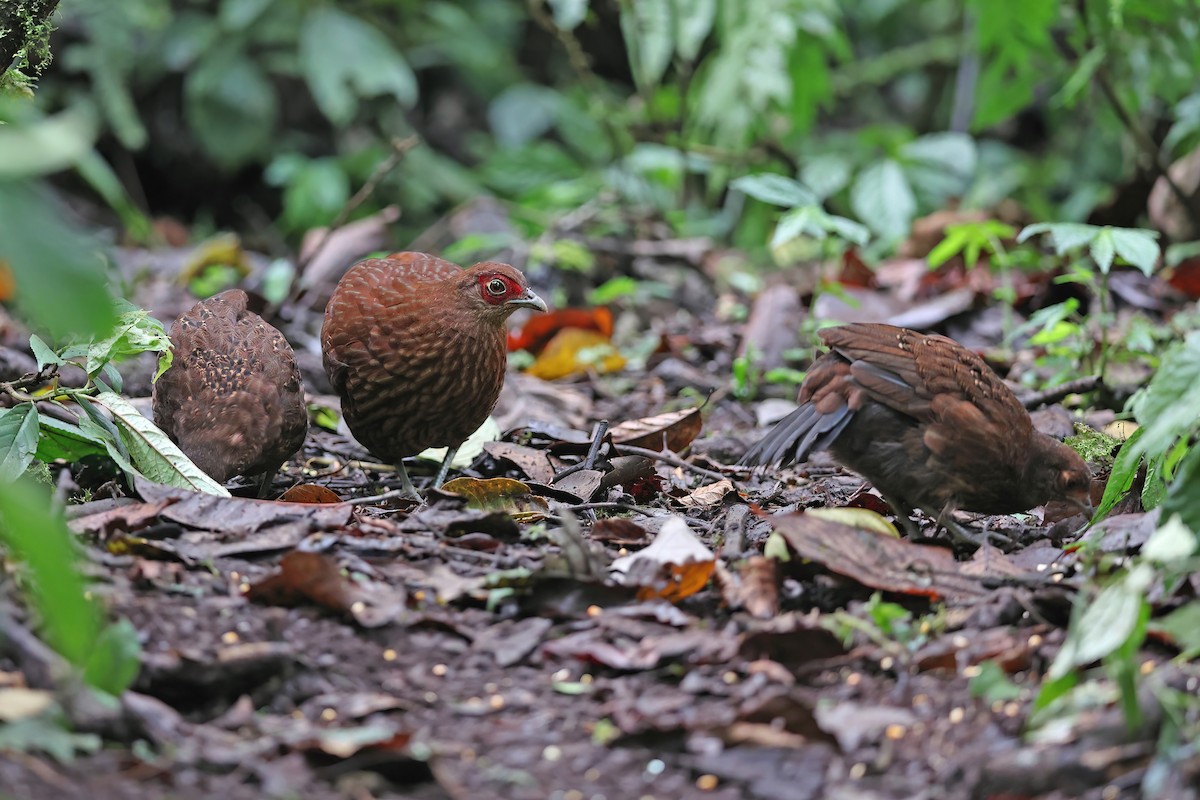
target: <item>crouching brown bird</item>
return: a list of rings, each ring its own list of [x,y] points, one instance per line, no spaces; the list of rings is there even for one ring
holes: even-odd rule
[[[805,460],[811,452],[828,449],[838,461],[867,478],[890,504],[910,536],[919,530],[909,515],[914,508],[922,510],[957,538],[978,544],[976,538],[950,517],[955,509],[991,514],[1017,513],[1057,498],[1089,511],[1090,474],[1087,465],[1071,447],[1035,430],[1029,414],[1011,390],[980,357],[949,338],[882,324],[859,323],[824,329],[818,333],[830,351],[815,360],[798,392],[800,407],[782,420],[742,458],[745,465],[786,464]]]
[[[546,311],[546,303],[530,289],[522,272],[506,264],[485,261],[466,269],[426,253],[403,252],[358,262],[341,278],[326,308],[321,340],[325,370],[341,401],[343,417],[355,438],[376,456],[396,465],[405,491],[420,500],[401,460],[431,447],[449,448],[433,486],[440,486],[459,446],[483,423],[498,401],[506,370],[506,319],[520,307]]]
[[[201,470],[222,483],[236,475],[261,476],[258,494],[265,497],[275,472],[304,442],[308,422],[300,376],[291,347],[280,332],[246,307],[249,299],[243,290],[229,290],[199,302],[177,320],[170,331],[174,361],[153,386],[153,410],[155,422]]]

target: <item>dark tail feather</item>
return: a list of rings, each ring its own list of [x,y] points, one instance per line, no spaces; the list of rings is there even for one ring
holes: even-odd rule
[[[843,406],[833,413],[821,415],[812,404],[805,404],[784,418],[743,456],[740,463],[744,465],[761,465],[786,464],[805,460],[811,452],[827,449],[851,420],[854,414],[848,406]]]

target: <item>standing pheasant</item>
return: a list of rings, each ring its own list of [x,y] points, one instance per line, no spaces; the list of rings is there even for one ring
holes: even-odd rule
[[[261,476],[258,496],[265,496],[275,472],[303,444],[308,422],[300,376],[292,349],[281,333],[247,308],[247,293],[235,288],[199,302],[175,322],[170,333],[173,355],[172,365],[156,382],[153,389],[153,410],[155,422],[199,468],[221,483],[236,475]]]
[[[506,369],[505,321],[514,311],[523,307],[546,311],[546,303],[529,288],[523,273],[506,264],[484,261],[465,270],[443,259],[425,253],[403,252],[359,262],[343,276],[326,307],[321,346],[326,371],[341,400],[343,416],[352,434],[374,455],[397,466],[405,491],[419,499],[401,460],[431,447],[449,448],[433,486],[440,485],[459,446],[484,422],[498,400]]]

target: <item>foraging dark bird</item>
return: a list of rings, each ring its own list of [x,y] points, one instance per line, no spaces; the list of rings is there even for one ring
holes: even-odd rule
[[[546,311],[546,303],[530,289],[523,274],[510,265],[486,261],[465,269],[430,254],[403,252],[356,263],[340,280],[326,308],[322,333],[322,349],[326,372],[341,400],[343,417],[355,438],[377,457],[396,465],[406,492],[418,498],[401,460],[434,446],[449,449],[433,485],[440,485],[459,446],[485,421],[498,400],[507,367],[505,320],[520,307]]]
[[[820,330],[819,335],[830,350],[814,362],[799,390],[799,408],[781,421],[744,455],[743,463],[755,465],[786,464],[805,460],[811,452],[828,449],[839,462],[869,479],[896,512],[900,523],[912,534],[918,529],[909,516],[913,509],[920,509],[962,540],[976,539],[950,517],[955,509],[991,514],[1020,512],[1054,499],[1064,500],[1082,510],[1089,510],[1090,471],[1078,454],[1068,446],[1036,430],[1026,409],[996,373],[977,355],[947,337],[881,324],[858,323]]]
[[[172,365],[154,382],[153,407],[155,422],[201,470],[222,483],[237,475],[260,476],[259,497],[266,494],[275,473],[304,443],[308,422],[301,379],[292,348],[278,330],[247,308],[248,298],[245,292],[234,288],[199,302],[177,320],[170,332],[173,355]]]

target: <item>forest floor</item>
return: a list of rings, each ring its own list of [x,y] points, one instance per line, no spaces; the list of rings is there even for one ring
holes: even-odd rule
[[[742,324],[719,316],[720,291],[694,264],[656,276],[669,290],[637,311],[647,331],[659,319],[659,352],[624,370],[550,382],[512,372],[495,416],[504,435],[455,476],[519,479],[499,495],[493,483],[431,493],[422,507],[400,497],[355,505],[212,498],[148,483],[114,484],[68,510],[98,596],[136,628],[143,647],[139,676],[119,709],[71,712],[77,733],[99,732],[103,743],[59,759],[37,752],[0,754],[0,797],[11,798],[608,798],[1110,798],[1139,796],[1161,721],[1150,715],[1133,731],[1111,697],[1029,733],[1037,690],[1062,641],[1085,569],[1082,552],[1122,555],[1136,548],[1156,526],[1153,516],[1134,508],[1081,535],[1082,518],[1050,522],[1040,513],[968,521],[1012,536],[1012,547],[956,551],[928,519],[921,542],[898,538],[799,510],[848,506],[891,517],[875,492],[822,455],[799,467],[753,472],[732,465],[762,432],[756,416],[779,417],[793,388],[754,403],[734,397],[729,378]],[[304,448],[275,479],[277,493],[300,483],[325,487],[345,501],[397,488],[398,480],[351,441],[314,423]],[[928,322],[976,347],[995,330],[996,308],[937,293],[877,318],[932,315]],[[0,674],[9,683],[38,683],[36,640],[0,648]],[[1196,672],[1150,642],[1138,659],[1170,685],[1194,685]],[[750,316],[757,329],[794,331],[798,324],[759,304]],[[1070,415],[1058,407],[1037,414],[1039,427],[1070,434]],[[315,404],[325,390],[309,346],[305,374]],[[314,333],[312,316],[288,332],[303,354]],[[594,461],[566,476],[595,443]],[[1175,777],[1183,798],[1196,773]],[[1088,409],[1098,426],[1113,414]],[[37,628],[27,613],[14,624]]]

